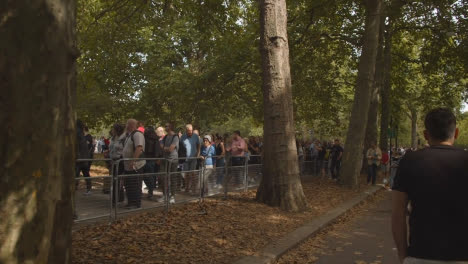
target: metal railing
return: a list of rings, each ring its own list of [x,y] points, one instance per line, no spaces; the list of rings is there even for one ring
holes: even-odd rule
[[[212,156],[214,165],[208,167],[201,158],[160,159],[154,158],[126,159],[113,160],[109,159],[77,160],[76,183],[76,188],[74,200],[75,214],[75,223],[94,219],[107,217],[110,222],[114,221],[121,215],[141,210],[161,208],[166,215],[171,205],[193,201],[203,202],[203,198],[222,194],[226,199],[229,192],[242,192],[259,185],[261,180],[262,162],[261,156],[255,155],[242,157],[228,157]],[[103,161],[109,164],[109,174],[89,177],[90,162]],[[146,161],[145,166],[139,167],[138,161]],[[81,172],[84,177],[79,177]]]
[[[194,201],[203,202],[203,198],[219,195],[227,197],[229,192],[243,192],[259,186],[262,178],[262,157],[258,155],[235,157],[227,156],[213,156],[213,166],[207,166],[203,160],[197,157],[172,159],[152,158],[126,159],[113,160],[109,159],[83,159],[77,160],[76,187],[74,202],[75,206],[75,223],[100,218],[108,218],[110,222],[115,221],[120,216],[140,210],[161,209],[166,215],[172,205]],[[329,170],[330,163],[326,160],[305,160],[299,155],[299,170],[302,178],[313,177],[321,175],[330,175]],[[109,164],[108,173],[87,177],[90,169],[90,163],[99,161]],[[143,160],[147,161],[144,166],[135,170],[129,163]],[[79,177],[80,173],[85,177]]]

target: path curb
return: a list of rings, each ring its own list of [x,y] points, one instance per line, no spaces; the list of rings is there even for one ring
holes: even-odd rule
[[[271,243],[261,250],[255,253],[255,255],[242,257],[232,264],[274,264],[279,258],[290,250],[298,246],[307,239],[313,236],[323,229],[336,221],[341,216],[363,202],[382,188],[381,186],[372,186],[370,189],[350,200],[342,204],[336,208],[296,229],[296,230],[286,235],[280,239]]]

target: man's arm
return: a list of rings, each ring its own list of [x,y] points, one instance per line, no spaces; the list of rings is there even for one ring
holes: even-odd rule
[[[407,228],[406,213],[408,202],[408,197],[406,193],[394,190],[392,193],[392,232],[393,236],[398,252],[399,259],[402,264],[407,255],[407,249],[408,245],[407,236]]]

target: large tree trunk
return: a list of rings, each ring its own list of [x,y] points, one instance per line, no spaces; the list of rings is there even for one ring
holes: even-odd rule
[[[364,145],[365,134],[371,97],[371,93],[374,83],[374,78],[380,27],[380,14],[382,6],[382,0],[370,0],[366,2],[366,13],[365,37],[358,69],[358,75],[352,111],[344,149],[343,160],[343,166],[341,170],[341,175],[342,181],[346,186],[353,187],[358,185],[358,179]]]
[[[307,205],[303,191],[299,173],[297,151],[296,147],[292,97],[287,29],[287,12],[285,0],[260,0],[261,46],[263,78],[264,110],[264,142],[263,177],[257,193],[257,200],[272,206],[279,206],[282,210],[293,211],[300,211],[305,209]]]
[[[75,44],[75,1],[43,0],[30,1],[16,0],[0,4],[0,77],[2,88],[0,99],[0,122],[3,128],[0,133],[1,158],[0,172],[1,177],[0,192],[0,263],[70,263],[71,231],[73,213],[72,206],[75,146],[73,99],[75,87],[75,60],[78,53]]]

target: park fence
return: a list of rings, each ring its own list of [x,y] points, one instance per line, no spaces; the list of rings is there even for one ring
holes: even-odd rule
[[[227,198],[229,192],[243,192],[256,187],[260,184],[262,173],[262,157],[257,155],[241,157],[222,157],[214,156],[213,160],[217,165],[208,166],[201,158],[158,159],[154,158],[128,159],[113,160],[109,159],[80,159],[76,161],[77,167],[77,172],[75,180],[75,195],[74,199],[75,215],[75,222],[81,222],[96,219],[108,218],[110,222],[115,221],[119,216],[137,211],[160,208],[167,213],[172,205],[194,201],[202,202],[204,198],[214,196],[223,196]],[[90,163],[105,162],[109,172],[89,177]],[[146,164],[143,168],[129,171],[133,164],[145,159]],[[79,177],[81,172],[84,177]]]
[[[252,188],[258,187],[262,178],[262,157],[258,155],[253,155],[242,157],[233,157],[229,156],[223,157],[213,156],[216,165],[208,166],[201,158],[184,158],[174,159],[150,158],[113,160],[109,159],[77,159],[77,170],[75,198],[75,222],[81,222],[101,218],[107,218],[111,222],[115,221],[120,216],[138,211],[160,208],[166,214],[172,205],[194,201],[202,202],[205,197],[220,196],[228,197],[228,193],[237,192],[244,192]],[[303,158],[299,155],[299,165],[301,176],[305,179],[327,172],[328,162]],[[91,162],[103,162],[107,164],[108,172],[89,177],[85,171],[82,178],[79,169],[88,168]],[[146,164],[142,169],[129,171],[124,168],[133,168],[131,164],[145,159]]]

